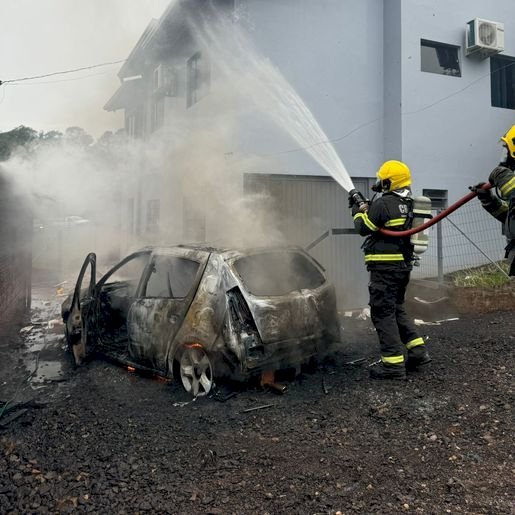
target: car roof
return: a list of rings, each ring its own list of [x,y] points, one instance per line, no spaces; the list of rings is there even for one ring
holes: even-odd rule
[[[191,244],[165,245],[143,247],[139,252],[148,251],[154,254],[166,254],[174,249],[181,249],[190,250],[195,252],[219,254],[223,259],[232,259],[258,253],[269,252],[292,251],[292,250],[304,252],[306,251],[298,246],[280,246],[258,247],[241,248],[233,247],[224,247],[202,243],[203,244]]]

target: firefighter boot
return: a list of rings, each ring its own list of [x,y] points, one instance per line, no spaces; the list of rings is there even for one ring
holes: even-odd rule
[[[406,379],[406,369],[404,363],[398,364],[392,364],[378,363],[370,368],[370,378],[375,379],[387,379],[402,380]]]
[[[408,354],[406,364],[406,368],[409,370],[416,370],[426,366],[432,361],[430,356],[425,346],[426,345],[420,345],[408,350]]]

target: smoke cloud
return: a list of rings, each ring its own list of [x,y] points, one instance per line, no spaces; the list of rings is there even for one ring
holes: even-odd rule
[[[272,158],[238,153],[237,148],[242,136],[242,124],[249,119],[254,120],[252,130],[259,130],[255,123],[267,119],[292,135],[293,140],[304,145],[323,139],[323,133],[309,111],[283,77],[264,57],[259,55],[238,28],[216,15],[206,23],[190,22],[199,51],[209,55],[213,64],[208,86],[209,93],[190,109],[175,109],[160,129],[143,139],[131,139],[117,135],[92,145],[81,145],[67,137],[55,144],[40,144],[28,153],[16,153],[5,165],[6,171],[33,205],[35,222],[35,262],[57,262],[61,274],[65,275],[77,269],[86,253],[96,251],[101,262],[112,262],[132,250],[148,244],[208,243],[223,247],[255,247],[291,244],[281,230],[282,222],[271,198],[265,194],[249,195],[243,191],[243,171],[277,169]],[[320,166],[338,168],[334,151],[322,145],[309,150]],[[185,103],[185,91],[183,86],[178,97],[165,102]]]

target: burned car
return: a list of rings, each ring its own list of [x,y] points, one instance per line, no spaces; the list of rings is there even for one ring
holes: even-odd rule
[[[334,287],[326,278],[322,267],[302,249],[295,247],[236,250],[194,246],[174,246],[170,247],[147,247],[124,258],[96,282],[96,254],[89,254],[82,267],[73,293],[63,304],[62,309],[66,338],[76,364],[80,364],[87,356],[98,353],[132,367],[181,380],[184,388],[194,396],[205,395],[212,389],[216,377],[228,377],[243,381],[254,375],[287,367],[295,367],[328,350],[340,338]]]

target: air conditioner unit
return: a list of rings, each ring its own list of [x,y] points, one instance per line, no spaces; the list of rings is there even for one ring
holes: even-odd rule
[[[176,96],[177,92],[177,74],[175,68],[161,64],[154,69],[152,77],[152,90],[154,95],[169,96]]]
[[[479,18],[475,18],[467,23],[466,34],[466,56],[478,55],[482,59],[495,54],[504,51],[504,24]]]

